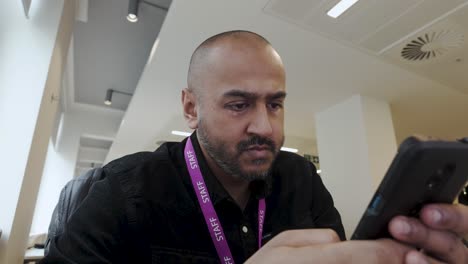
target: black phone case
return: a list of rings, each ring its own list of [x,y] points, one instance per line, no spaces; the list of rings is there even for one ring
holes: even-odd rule
[[[468,179],[468,144],[462,141],[422,141],[414,137],[410,137],[401,144],[397,154],[362,217],[351,239],[357,240],[389,237],[388,224],[391,219],[398,215],[403,215],[417,217],[422,205],[430,203],[452,203],[465,185]]]

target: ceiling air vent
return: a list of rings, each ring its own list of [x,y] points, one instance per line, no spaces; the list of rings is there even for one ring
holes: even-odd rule
[[[427,33],[411,41],[406,45],[404,47],[401,52],[401,56],[405,59],[411,61],[420,61],[432,59],[443,55],[452,50],[461,46],[464,40],[463,34],[456,32],[452,30],[442,30],[440,31]]]

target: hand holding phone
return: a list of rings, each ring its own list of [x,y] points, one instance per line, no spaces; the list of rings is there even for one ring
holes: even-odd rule
[[[455,141],[425,140],[415,137],[410,137],[401,144],[397,154],[362,217],[351,239],[376,239],[390,236],[388,232],[388,224],[391,219],[398,215],[417,217],[422,205],[433,203],[452,203],[468,181],[468,141]]]

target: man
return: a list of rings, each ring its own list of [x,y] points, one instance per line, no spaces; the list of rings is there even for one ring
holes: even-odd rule
[[[188,87],[182,91],[183,112],[189,126],[196,131],[181,143],[167,143],[143,160],[131,155],[110,163],[104,169],[107,177],[94,185],[86,199],[71,218],[64,233],[51,242],[50,253],[42,263],[241,263],[248,259],[252,263],[434,263],[440,260],[452,263],[467,263],[468,253],[458,237],[468,231],[468,215],[466,206],[432,205],[422,211],[421,220],[399,217],[394,219],[388,228],[396,240],[338,242],[345,237],[341,221],[330,195],[323,185],[312,164],[295,154],[279,151],[284,141],[283,123],[286,92],[284,67],[278,54],[264,38],[252,32],[230,31],[212,37],[202,43],[192,55],[188,76]],[[413,248],[424,248],[425,255]]]

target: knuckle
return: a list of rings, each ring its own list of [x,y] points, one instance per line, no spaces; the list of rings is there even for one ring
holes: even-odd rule
[[[392,259],[399,263],[402,263],[407,250],[404,246],[391,239],[382,239],[375,245],[374,252],[375,252],[374,256],[378,259],[380,260],[385,259]]]
[[[326,231],[327,239],[328,241],[333,242],[339,242],[340,240],[339,236],[337,234],[334,230],[331,229],[327,229]]]
[[[457,236],[450,234],[447,238],[446,249],[447,255],[454,255],[459,247],[461,243],[460,244],[460,240]]]
[[[431,233],[426,226],[425,226],[418,220],[414,219],[410,219],[409,221],[410,229],[410,233],[407,235],[411,237],[415,240],[413,242],[420,244],[422,244],[430,240]]]

